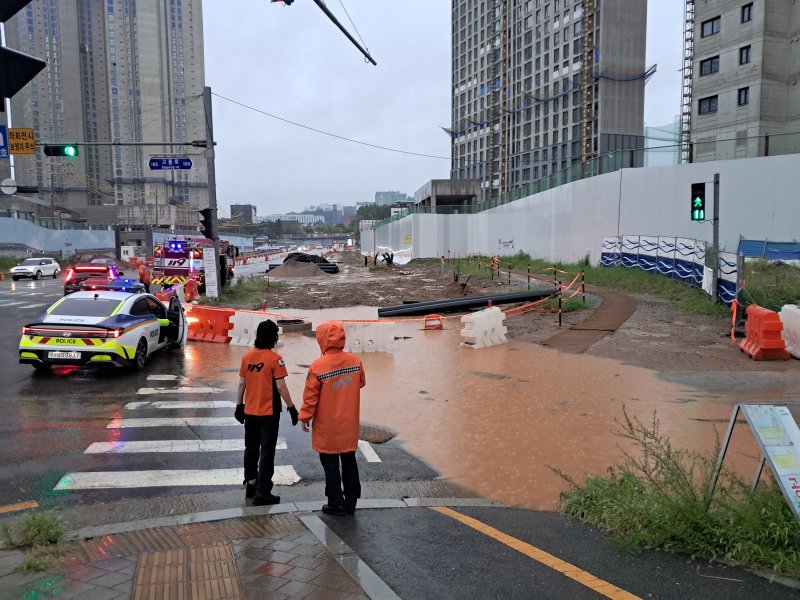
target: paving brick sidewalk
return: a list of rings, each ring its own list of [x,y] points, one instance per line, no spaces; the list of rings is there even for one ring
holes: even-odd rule
[[[300,598],[334,600],[365,599],[369,597],[344,568],[331,548],[331,541],[336,542],[335,536],[326,540],[327,548],[305,523],[310,519],[322,523],[308,512],[242,518],[227,521],[160,527],[97,537],[60,545],[55,556],[49,551],[52,566],[47,571],[27,574],[14,570],[26,557],[19,551],[0,551],[0,599],[34,599],[55,597],[82,600],[114,600],[131,598],[135,600],[274,599]],[[340,552],[347,547],[339,540],[333,550]]]

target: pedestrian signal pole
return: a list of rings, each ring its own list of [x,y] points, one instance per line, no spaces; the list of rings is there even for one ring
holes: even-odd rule
[[[720,181],[720,177],[719,173],[715,173],[713,183],[713,227],[712,250],[713,254],[712,275],[712,299],[716,304],[718,301],[719,256],[719,210],[720,196],[719,191]]]

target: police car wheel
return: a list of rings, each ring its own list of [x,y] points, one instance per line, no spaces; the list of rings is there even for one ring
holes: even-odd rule
[[[144,367],[146,363],[147,355],[147,344],[145,340],[141,339],[137,345],[136,352],[134,356],[133,367],[135,371],[141,371]]]

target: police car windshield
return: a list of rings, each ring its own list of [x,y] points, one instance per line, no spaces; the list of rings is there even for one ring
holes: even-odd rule
[[[119,300],[96,298],[70,298],[68,297],[56,306],[49,314],[54,315],[98,317],[109,316],[119,304]]]

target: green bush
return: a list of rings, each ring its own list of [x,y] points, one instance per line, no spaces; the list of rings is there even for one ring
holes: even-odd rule
[[[607,532],[623,547],[633,551],[657,548],[667,551],[725,559],[749,566],[766,568],[792,576],[800,576],[800,526],[778,490],[772,485],[762,483],[754,493],[748,484],[724,468],[720,474],[713,499],[708,494],[719,449],[703,454],[673,448],[667,438],[661,434],[656,414],[648,425],[623,410],[624,418],[615,434],[635,449],[623,452],[624,460],[620,465],[610,468],[606,476],[590,477],[581,484],[554,468],[571,486],[561,497],[561,510],[571,517],[594,524]]]
[[[9,539],[10,545],[17,547],[28,547],[32,548],[50,545],[58,543],[63,536],[61,519],[53,514],[42,512],[29,512],[23,516],[14,529],[5,531]]]

